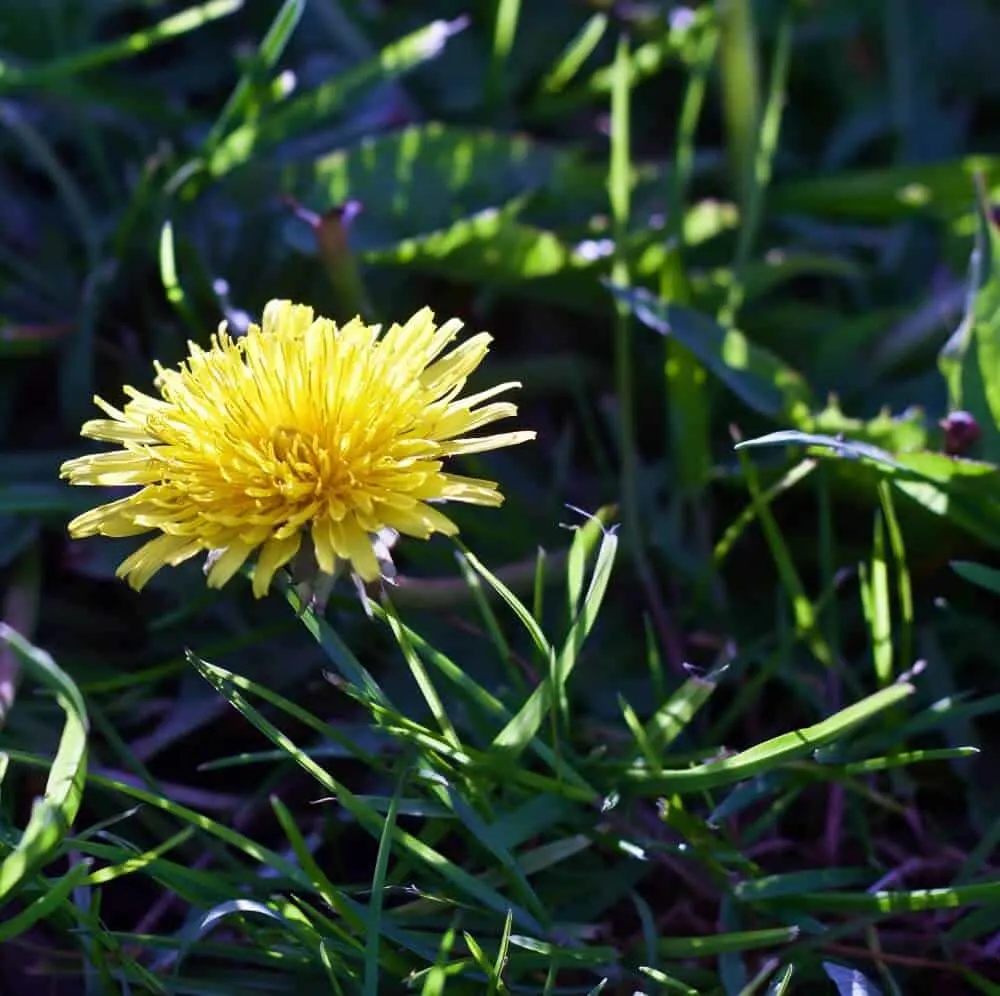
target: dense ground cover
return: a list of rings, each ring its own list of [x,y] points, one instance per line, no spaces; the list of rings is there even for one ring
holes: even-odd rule
[[[1000,178],[996,51],[1000,14],[987,0],[667,3],[469,2],[38,0],[0,10],[0,992],[187,994],[354,993],[993,993],[1000,991],[1000,801],[995,786],[1000,509],[1000,242],[991,207]],[[363,607],[346,581],[318,612],[285,577],[259,602],[244,577],[209,591],[198,561],[161,572],[138,594],[113,576],[136,539],[68,539],[67,521],[108,496],[59,482],[62,461],[97,449],[78,437],[96,392],[118,406],[124,383],[153,391],[153,359],[171,367],[226,319],[238,334],[274,297],[306,302],[336,320],[403,321],[424,305],[496,338],[470,389],[520,380],[518,427],[538,430],[534,443],[456,458],[454,470],[500,482],[503,508],[459,508],[460,540],[399,541],[399,583]]]

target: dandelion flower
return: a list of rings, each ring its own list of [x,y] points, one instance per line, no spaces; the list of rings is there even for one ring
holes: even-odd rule
[[[109,417],[85,422],[82,436],[117,444],[119,449],[66,461],[60,472],[71,484],[139,487],[134,493],[80,515],[68,525],[72,537],[99,535],[120,537],[159,532],[120,565],[117,573],[138,590],[162,567],[177,565],[208,550],[207,584],[220,588],[257,552],[252,589],[258,598],[267,593],[276,571],[296,556],[308,532],[317,567],[327,576],[346,569],[367,583],[380,577],[379,536],[392,531],[418,538],[457,533],[457,526],[435,506],[448,500],[497,507],[503,499],[495,483],[444,471],[445,458],[515,445],[535,437],[530,431],[473,436],[479,428],[517,413],[514,404],[489,400],[520,384],[508,382],[468,397],[459,397],[467,379],[487,354],[491,336],[480,332],[446,352],[463,325],[455,318],[438,327],[427,307],[386,332],[355,319],[341,327],[307,307],[276,299],[265,307],[262,328],[252,323],[244,337],[232,338],[223,322],[207,350],[190,342],[188,358],[175,370],[156,365],[158,398],[125,386],[128,401],[120,411],[97,396],[94,403]]]

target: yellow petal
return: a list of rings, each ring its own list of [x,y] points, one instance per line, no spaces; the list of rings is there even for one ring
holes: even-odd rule
[[[442,445],[442,452],[447,455],[472,454],[520,444],[536,438],[536,431],[520,431],[472,438],[463,438],[445,441]]]
[[[120,564],[116,571],[117,576],[126,578],[131,586],[138,591],[144,587],[156,572],[165,566],[175,566],[195,555],[202,549],[201,543],[187,538],[162,535],[145,544]]]
[[[162,472],[156,463],[145,453],[125,450],[108,452],[80,457],[64,462],[60,469],[60,476],[68,479],[74,484],[109,486],[124,486],[151,483],[159,479]]]
[[[516,415],[518,407],[508,402],[497,402],[472,411],[463,406],[452,406],[442,419],[434,425],[434,435],[437,439],[445,440],[456,435],[473,432],[494,421]]]
[[[83,437],[102,441],[122,443],[132,442],[153,445],[159,442],[157,438],[151,435],[145,425],[135,424],[130,421],[118,420],[95,419],[84,422],[80,433]]]
[[[425,370],[421,378],[421,382],[430,395],[441,394],[463,380],[478,367],[487,354],[492,337],[486,333],[480,333],[465,341],[446,356]]]
[[[376,580],[380,575],[380,569],[368,532],[353,522],[343,522],[334,524],[332,532],[335,538],[338,551],[343,550],[342,557],[351,562],[354,571],[366,582]]]
[[[387,508],[384,515],[387,524],[401,533],[418,538],[425,539],[435,532],[450,536],[457,534],[458,528],[452,520],[432,507],[420,502],[416,507],[409,509]]]
[[[335,573],[337,558],[337,552],[334,545],[331,533],[332,521],[328,516],[324,516],[313,523],[311,534],[317,563],[321,571],[331,576]]]
[[[90,510],[74,518],[68,525],[68,531],[74,539],[98,534],[110,537],[127,537],[149,531],[150,526],[136,522],[133,514],[137,496],[129,496]]]
[[[293,558],[298,551],[301,541],[301,534],[297,532],[293,535],[283,538],[272,538],[264,544],[258,556],[254,571],[253,582],[253,593],[256,598],[261,598],[267,593],[276,572]]]
[[[223,550],[214,560],[207,574],[207,585],[212,588],[222,588],[238,572],[254,549],[252,545],[238,542],[234,542]]]

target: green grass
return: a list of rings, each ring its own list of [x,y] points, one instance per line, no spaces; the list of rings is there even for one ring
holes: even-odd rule
[[[994,48],[1000,17],[987,3],[733,1],[668,12],[668,3],[429,3],[47,0],[3,5],[0,36],[0,992],[209,996],[312,994],[898,994],[1000,993],[1000,807],[992,776],[1000,696],[994,653],[1000,637],[1000,237],[990,207],[1000,196]],[[481,381],[522,380],[520,425],[539,429],[537,443],[464,461],[464,471],[501,481],[505,507],[457,512],[462,542],[399,543],[400,584],[364,610],[347,584],[318,613],[288,577],[260,604],[242,577],[209,593],[197,565],[164,572],[139,596],[113,577],[132,541],[67,539],[66,520],[97,500],[58,482],[60,461],[85,450],[78,434],[96,392],[117,404],[123,383],[150,388],[153,359],[172,365],[226,319],[238,326],[273,297],[296,298],[335,318],[403,319],[425,304],[496,335]],[[979,431],[966,440],[938,424],[949,411],[968,411]],[[347,224],[334,210],[354,200],[363,210]]]

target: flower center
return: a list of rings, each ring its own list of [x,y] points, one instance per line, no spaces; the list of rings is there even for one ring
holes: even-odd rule
[[[345,483],[353,476],[343,462],[334,459],[329,451],[315,435],[305,434],[293,427],[280,426],[273,430],[266,446],[270,466],[266,468],[275,488],[285,497],[295,499],[306,499],[319,497]]]

